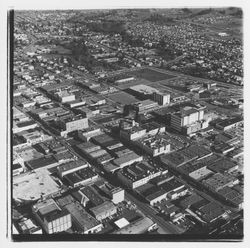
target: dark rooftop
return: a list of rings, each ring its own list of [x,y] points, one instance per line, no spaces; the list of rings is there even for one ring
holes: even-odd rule
[[[44,157],[28,161],[29,162],[26,162],[28,167],[34,170],[35,169],[36,169],[47,166],[57,163],[57,160],[52,156],[47,156],[49,157]]]

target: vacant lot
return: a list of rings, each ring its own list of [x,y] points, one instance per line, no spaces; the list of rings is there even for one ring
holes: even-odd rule
[[[175,77],[176,76],[165,73],[156,71],[152,69],[145,68],[137,71],[130,72],[131,75],[141,78],[145,79],[151,82],[155,82],[168,79]]]
[[[129,104],[133,103],[137,101],[138,101],[135,97],[125,92],[120,92],[118,93],[117,93],[110,95],[109,96],[110,99],[118,103],[119,104],[124,104],[122,105]]]

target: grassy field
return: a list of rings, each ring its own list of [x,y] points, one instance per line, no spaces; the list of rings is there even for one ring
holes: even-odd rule
[[[163,80],[168,79],[175,77],[176,76],[164,73],[159,72],[151,69],[145,68],[140,70],[131,72],[130,74],[137,77],[142,78],[151,82],[155,82]]]

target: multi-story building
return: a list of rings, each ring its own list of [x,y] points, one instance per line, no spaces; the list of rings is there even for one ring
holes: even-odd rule
[[[71,195],[68,195],[57,199],[57,201],[61,208],[65,209],[71,213],[71,216],[74,227],[77,233],[85,234],[96,233],[97,233],[101,231],[103,227],[102,223],[101,223],[95,219],[92,215],[88,213],[82,205],[77,201],[75,201]]]
[[[63,103],[70,102],[75,100],[75,95],[70,93],[66,91],[60,91],[56,93],[55,96]]]
[[[170,94],[158,92],[154,92],[153,95],[153,100],[157,102],[160,105],[165,105],[170,103]]]
[[[134,109],[137,113],[140,113],[148,111],[154,109],[158,106],[158,103],[148,99],[144,100],[143,100],[135,103],[131,106],[133,110]]]
[[[52,198],[47,200],[33,205],[32,210],[33,213],[44,230],[47,234],[49,234],[61,232],[68,230],[72,226],[71,219],[71,214],[65,209],[61,209]]]
[[[188,134],[192,133],[204,128],[208,127],[208,122],[204,120],[204,107],[198,107],[200,106],[194,107],[186,106],[179,111],[171,114],[171,127],[176,130],[183,133]]]
[[[151,135],[144,138],[137,140],[134,142],[136,146],[140,147],[141,149],[151,156],[155,157],[156,156],[170,152],[170,145],[169,141],[162,136],[157,135],[155,136],[151,136]]]
[[[80,130],[88,128],[88,118],[85,118],[81,116],[79,117],[61,118],[60,117],[57,121],[56,119],[56,124],[58,127],[60,129],[56,131],[59,132],[61,136],[64,136],[71,132],[78,130]]]
[[[139,126],[140,125],[133,120],[124,120],[120,122],[120,136],[121,138],[126,140],[127,141],[134,140],[143,137],[146,133],[146,129]]]

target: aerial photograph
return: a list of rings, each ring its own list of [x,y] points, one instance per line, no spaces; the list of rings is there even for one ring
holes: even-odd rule
[[[243,241],[244,168],[243,163],[244,148],[243,81],[243,9],[231,6],[220,8],[145,8],[50,10],[11,10],[9,24],[11,33],[10,38],[10,141],[11,159],[9,164],[11,236],[13,241],[62,241],[126,241],[227,240]]]

